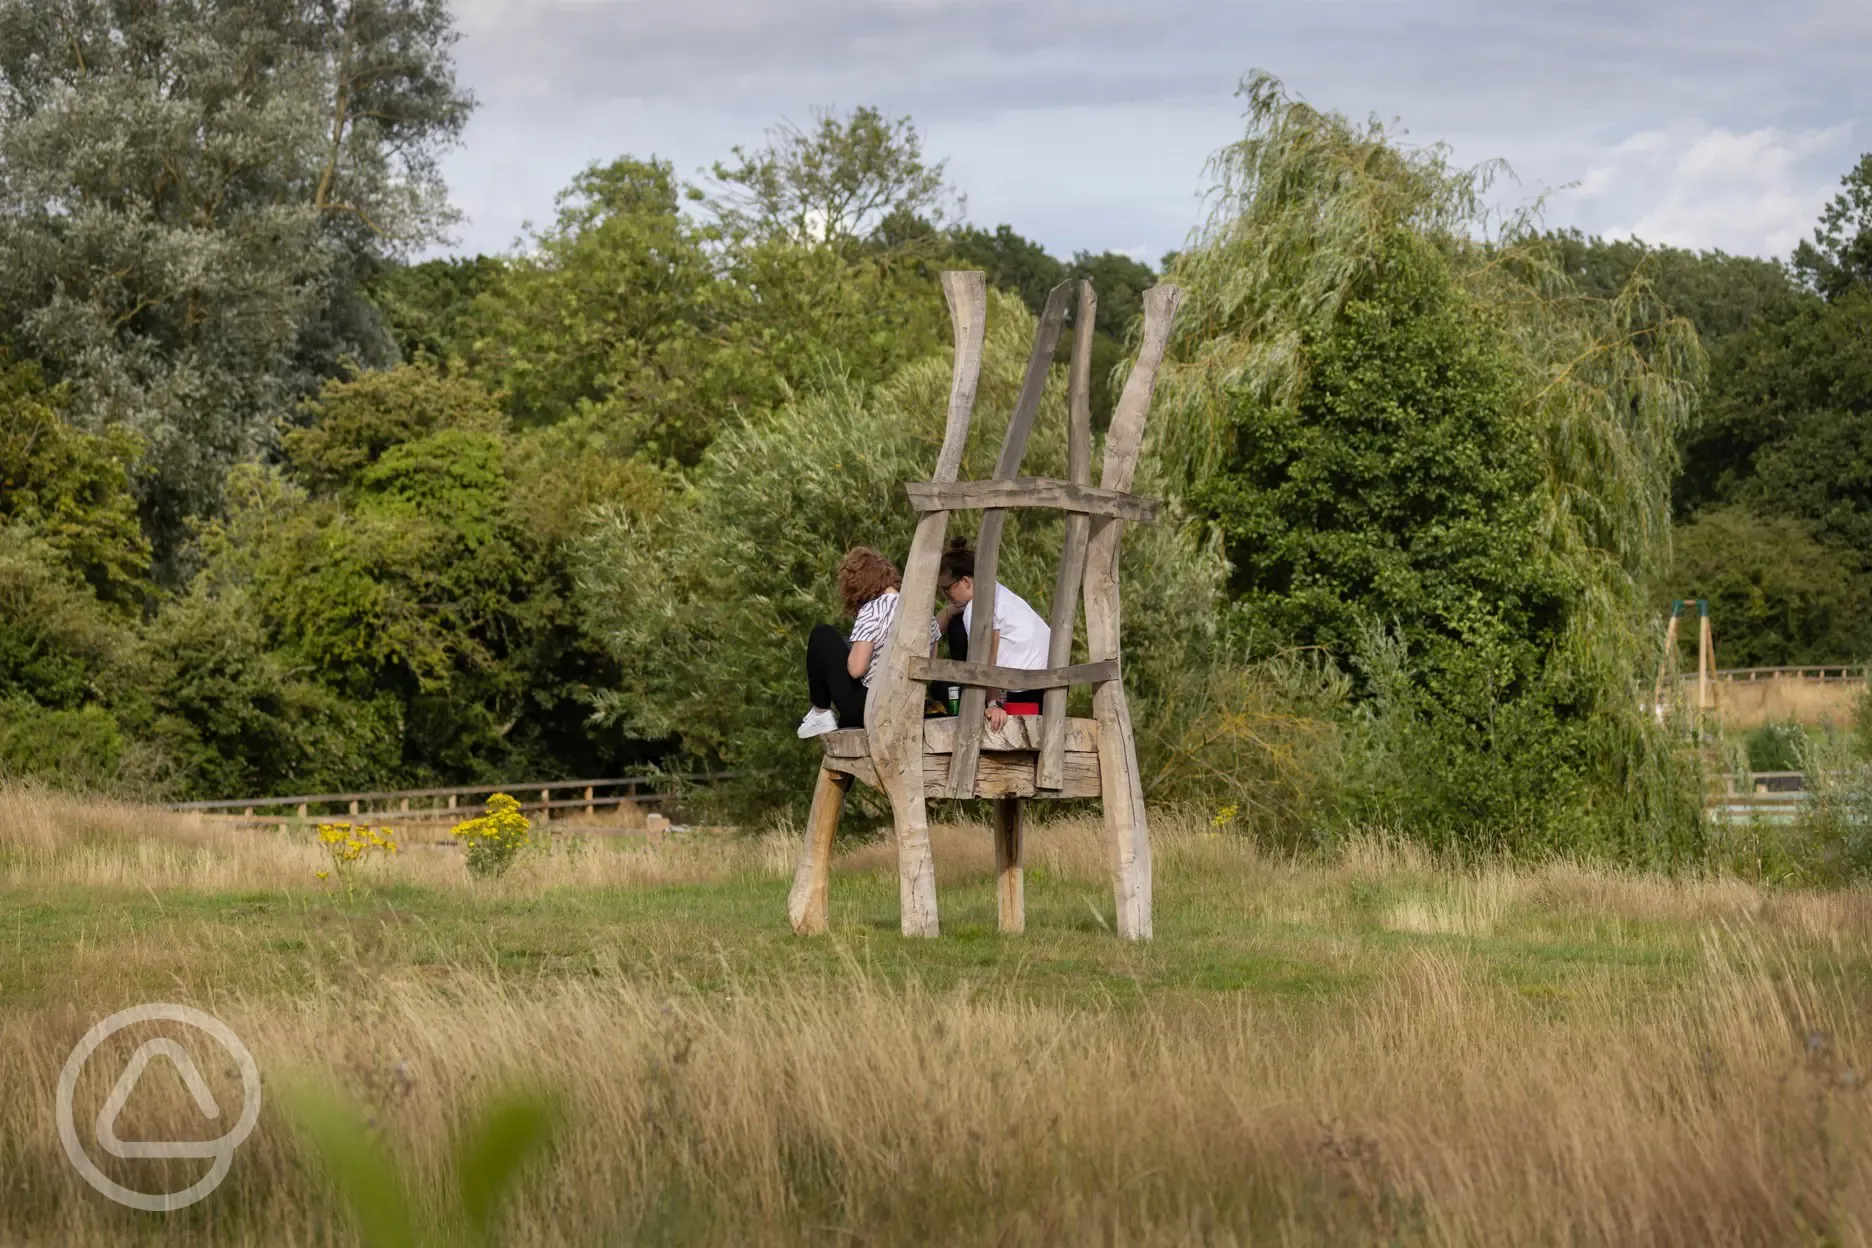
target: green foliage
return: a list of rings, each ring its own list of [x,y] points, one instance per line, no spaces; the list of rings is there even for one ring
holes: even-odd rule
[[[1872,654],[1872,623],[1863,607],[1869,587],[1859,566],[1837,548],[1819,544],[1802,521],[1784,516],[1765,520],[1739,506],[1708,510],[1675,531],[1671,572],[1659,601],[1708,599],[1724,666],[1745,667],[1849,662]]]
[[[79,789],[106,789],[117,779],[126,755],[126,739],[106,705],[111,689],[118,684],[132,639],[116,613],[102,610],[93,594],[52,544],[18,524],[0,525],[0,776],[29,778]]]
[[[1872,507],[1863,484],[1866,451],[1856,443],[1872,405],[1872,291],[1850,291],[1831,304],[1808,298],[1763,318],[1718,353],[1704,422],[1687,449],[1683,498],[1692,507],[1745,500],[1761,514],[1801,516],[1814,526],[1822,541],[1872,551]]]
[[[786,121],[768,131],[766,145],[752,150],[737,146],[731,149],[735,163],[716,162],[712,170],[718,187],[710,205],[730,235],[775,240],[808,247],[824,244],[843,251],[874,237],[887,220],[905,217],[927,219],[943,210],[948,193],[942,162],[926,162],[920,136],[910,118],[886,119],[876,108],[860,107],[843,119],[829,112],[819,112],[808,130]]]
[[[372,691],[347,697],[272,646],[261,612],[249,592],[235,585],[215,590],[203,579],[188,594],[166,604],[145,633],[135,692],[118,695],[118,712],[136,735],[160,748],[177,778],[174,785],[180,797],[199,798],[390,787],[400,778],[404,711],[393,696]]]
[[[1250,135],[1218,157],[1211,223],[1170,274],[1190,291],[1165,383],[1158,443],[1167,467],[1230,549],[1235,626],[1264,646],[1322,646],[1358,675],[1363,788],[1349,804],[1354,816],[1453,847],[1539,850],[1591,846],[1643,859],[1685,853],[1696,819],[1686,774],[1636,712],[1644,596],[1667,548],[1669,483],[1701,358],[1688,323],[1670,320],[1642,280],[1607,302],[1580,297],[1560,272],[1552,246],[1519,225],[1487,247],[1470,241],[1488,171],[1453,172],[1441,151],[1397,148],[1376,124],[1362,128],[1289,99],[1271,78],[1248,83]]]
[[[88,705],[75,709],[49,709],[27,698],[0,699],[0,780],[30,779],[80,791],[101,791],[115,786],[128,744],[115,718],[101,705]]]
[[[992,286],[1018,294],[1031,312],[1039,313],[1054,286],[1069,278],[1089,278],[1094,284],[1098,300],[1092,356],[1090,405],[1094,430],[1103,431],[1109,424],[1121,380],[1117,370],[1128,367],[1130,356],[1122,346],[1142,311],[1142,294],[1157,280],[1149,267],[1118,253],[1077,253],[1070,264],[1063,263],[1004,224],[991,233],[972,226],[952,230],[948,238],[949,264],[955,267],[982,269]],[[1062,335],[1057,358],[1064,363],[1070,356],[1072,334]]]
[[[294,744],[309,737],[325,737],[330,768],[351,771],[329,787],[442,777],[479,777],[542,767],[554,770],[615,766],[620,741],[584,728],[588,688],[611,682],[610,666],[573,620],[562,538],[529,523],[529,499],[550,492],[535,483],[558,462],[520,455],[492,398],[461,378],[444,378],[421,366],[328,383],[314,409],[315,423],[287,438],[288,473],[243,469],[231,481],[232,514],[203,538],[207,565],[198,591],[209,601],[189,608],[204,615],[236,609],[252,615],[257,632],[230,632],[247,642],[248,664],[232,672],[305,671],[315,683],[281,708],[287,742],[256,731],[253,750],[232,749],[253,782],[269,788],[303,772]],[[212,690],[188,702],[198,738],[220,742],[248,730],[243,719],[257,704],[245,692]],[[355,708],[342,720],[327,713],[334,704]]]
[[[581,417],[606,427],[619,451],[655,461],[693,462],[721,414],[772,398],[748,393],[751,362],[719,345],[734,312],[736,292],[719,280],[705,229],[682,216],[679,189],[668,163],[621,160],[585,170],[560,197],[558,218],[479,300],[474,372],[507,395],[508,410],[524,425]]]
[[[138,437],[115,425],[96,437],[74,429],[61,418],[65,389],[47,387],[37,366],[14,362],[0,349],[0,521],[25,525],[56,551],[66,566],[83,577],[101,601],[123,607],[134,606],[142,595],[150,551],[139,527],[129,474],[143,447]]]
[[[445,1203],[412,1191],[384,1139],[340,1094],[301,1081],[284,1092],[289,1116],[311,1146],[341,1198],[366,1248],[413,1248],[427,1244],[494,1244],[497,1240],[499,1204],[527,1166],[548,1146],[562,1116],[552,1099],[520,1088],[498,1092],[458,1132],[453,1198]]]
[[[963,226],[951,232],[949,250],[957,266],[982,270],[991,286],[1016,293],[1031,311],[1038,314],[1052,289],[1067,276],[1066,266],[1048,253],[1042,245],[1020,235],[1007,224],[1001,224],[991,233],[976,226]]]
[[[1743,424],[1745,409],[1752,410],[1754,435],[1759,440],[1751,461],[1752,475],[1735,492],[1767,514],[1791,514],[1806,519],[1822,542],[1847,548],[1863,559],[1872,555],[1872,335],[1872,288],[1847,292],[1831,304],[1810,306],[1755,335],[1722,413],[1732,425]]]
[[[117,620],[99,610],[94,596],[49,543],[19,525],[0,526],[0,690],[30,700],[50,710],[76,710],[100,699],[110,670],[121,660],[125,639]]]
[[[1780,261],[1655,245],[1636,240],[1588,237],[1575,230],[1554,231],[1545,236],[1555,248],[1558,267],[1582,294],[1607,301],[1616,297],[1641,273],[1655,288],[1658,298],[1674,313],[1690,319],[1707,350],[1749,328],[1759,315],[1797,303],[1801,295],[1786,265]]]
[[[435,157],[465,123],[470,100],[454,86],[451,19],[443,0],[394,0],[336,7],[285,0],[192,0],[160,5],[53,4],[5,0],[0,13],[0,255],[0,331],[70,384],[70,417],[93,432],[122,424],[147,440],[142,497],[161,555],[172,554],[188,518],[214,509],[226,467],[258,450],[294,401],[348,358],[387,360],[390,345],[360,283],[373,266],[434,238],[447,219]]]
[[[941,300],[931,301],[935,274],[915,252],[799,245],[778,234],[752,231],[723,244],[721,227],[694,222],[682,212],[682,192],[667,164],[621,160],[583,173],[560,201],[559,218],[479,301],[475,373],[506,394],[508,410],[523,424],[574,423],[602,438],[612,454],[658,465],[692,465],[722,428],[763,415],[828,367],[880,378],[943,340]]]
[[[381,312],[403,362],[426,363],[446,372],[472,354],[475,336],[477,298],[495,287],[507,269],[509,260],[478,254],[470,258],[443,258],[412,265],[390,265],[378,272],[369,284],[369,295]]]
[[[1808,734],[1798,723],[1766,723],[1748,733],[1744,742],[1750,771],[1754,772],[1799,771],[1804,765],[1810,745]]]
[[[1811,241],[1804,241],[1796,247],[1792,260],[1793,267],[1810,286],[1831,301],[1855,289],[1863,293],[1872,291],[1872,153],[1867,153],[1842,179],[1843,190],[1826,206]]]
[[[446,428],[500,435],[507,425],[485,390],[471,382],[443,377],[425,364],[404,369],[360,373],[341,382],[328,382],[316,401],[305,408],[317,422],[284,435],[283,449],[295,477],[315,493],[331,494],[350,486],[392,450]]]

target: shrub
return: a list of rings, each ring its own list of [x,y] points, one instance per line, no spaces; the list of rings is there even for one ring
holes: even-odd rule
[[[374,828],[346,823],[321,823],[318,828],[319,841],[326,850],[331,862],[331,870],[318,872],[317,877],[323,881],[335,873],[348,892],[353,887],[357,865],[375,856],[386,857],[398,853],[398,846],[389,827]]]
[[[1750,770],[1755,772],[1788,771],[1800,770],[1809,747],[1809,734],[1797,723],[1766,723],[1748,733],[1745,739]]]
[[[466,864],[470,873],[478,878],[492,878],[504,874],[521,852],[531,844],[531,821],[520,813],[518,800],[509,795],[497,792],[487,799],[483,816],[457,824],[451,832],[462,844]]]

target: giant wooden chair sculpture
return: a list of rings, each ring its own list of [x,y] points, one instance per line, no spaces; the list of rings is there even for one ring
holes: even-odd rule
[[[795,932],[818,933],[827,927],[830,856],[844,797],[855,778],[884,791],[892,805],[899,856],[902,933],[936,937],[939,925],[926,807],[928,798],[993,798],[1000,929],[1023,930],[1023,798],[1100,798],[1113,852],[1118,933],[1126,939],[1148,939],[1152,933],[1150,849],[1134,739],[1122,680],[1118,567],[1124,522],[1154,520],[1157,503],[1129,494],[1155,378],[1181,291],[1161,285],[1145,293],[1143,345],[1112,418],[1099,488],[1090,486],[1092,446],[1088,395],[1095,298],[1089,283],[1063,282],[1049,297],[992,480],[957,482],[982,360],[987,288],[980,272],[948,272],[942,276],[954,332],[954,366],[944,439],[932,481],[907,485],[911,506],[921,514],[904,572],[901,603],[884,671],[874,676],[863,728],[829,732],[788,911]],[[969,654],[988,654],[1004,510],[1017,507],[1052,508],[1068,512],[1063,553],[1052,602],[1050,666],[1039,672],[928,658],[931,606],[950,511],[981,509]],[[1069,380],[1069,481],[1017,477],[1074,288],[1079,296]],[[1013,718],[998,732],[985,725],[985,690],[991,688],[1045,689],[1042,716]],[[963,687],[958,716],[924,719],[925,684],[931,679]],[[1093,720],[1067,718],[1066,690],[1081,683],[1095,686]],[[1083,587],[1090,661],[1070,665],[1077,604]]]

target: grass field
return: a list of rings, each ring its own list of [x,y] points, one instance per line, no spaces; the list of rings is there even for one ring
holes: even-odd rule
[[[1031,836],[1026,936],[996,934],[987,830],[958,824],[935,835],[945,937],[933,943],[899,938],[891,848],[859,845],[837,863],[829,937],[794,939],[784,921],[794,846],[785,839],[676,838],[655,853],[624,841],[566,842],[493,884],[471,885],[453,851],[418,846],[362,871],[354,892],[314,878],[324,861],[311,837],[241,831],[188,818],[13,792],[0,807],[0,1242],[42,1244],[355,1242],[340,1206],[274,1094],[220,1190],[176,1214],[133,1213],[92,1192],[67,1164],[53,1127],[53,1088],[70,1047],[103,1014],[150,1000],[208,1008],[246,1040],[272,1089],[307,1075],[339,1087],[362,1107],[441,1224],[456,1125],[503,1083],[547,1088],[563,1108],[561,1129],[502,1209],[500,1243],[1056,1243],[1865,1244],[1872,1239],[1872,892],[1776,893],[1724,878],[1665,879],[1573,865],[1448,871],[1398,848],[1362,845],[1331,864],[1275,862],[1194,822],[1158,821],[1155,942],[1131,947],[1113,938],[1103,851],[1091,820],[1043,824]],[[211,1136],[178,1080],[154,1067],[124,1112],[124,1138]],[[150,1187],[167,1165],[189,1183],[204,1163],[128,1161],[107,1169]],[[77,1118],[87,1123],[116,1073],[86,1074]]]

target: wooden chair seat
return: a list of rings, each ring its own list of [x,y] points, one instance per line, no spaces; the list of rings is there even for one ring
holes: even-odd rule
[[[1010,717],[1000,730],[984,728],[974,788],[967,794],[957,795],[949,790],[950,757],[955,747],[957,719],[953,717],[930,718],[924,722],[923,767],[925,794],[927,798],[1096,798],[1102,793],[1097,720],[1073,717],[1067,721],[1064,785],[1058,789],[1040,789],[1036,782],[1042,727],[1040,716]],[[874,788],[879,787],[867,734],[864,729],[844,729],[822,735],[824,768],[850,776]]]

